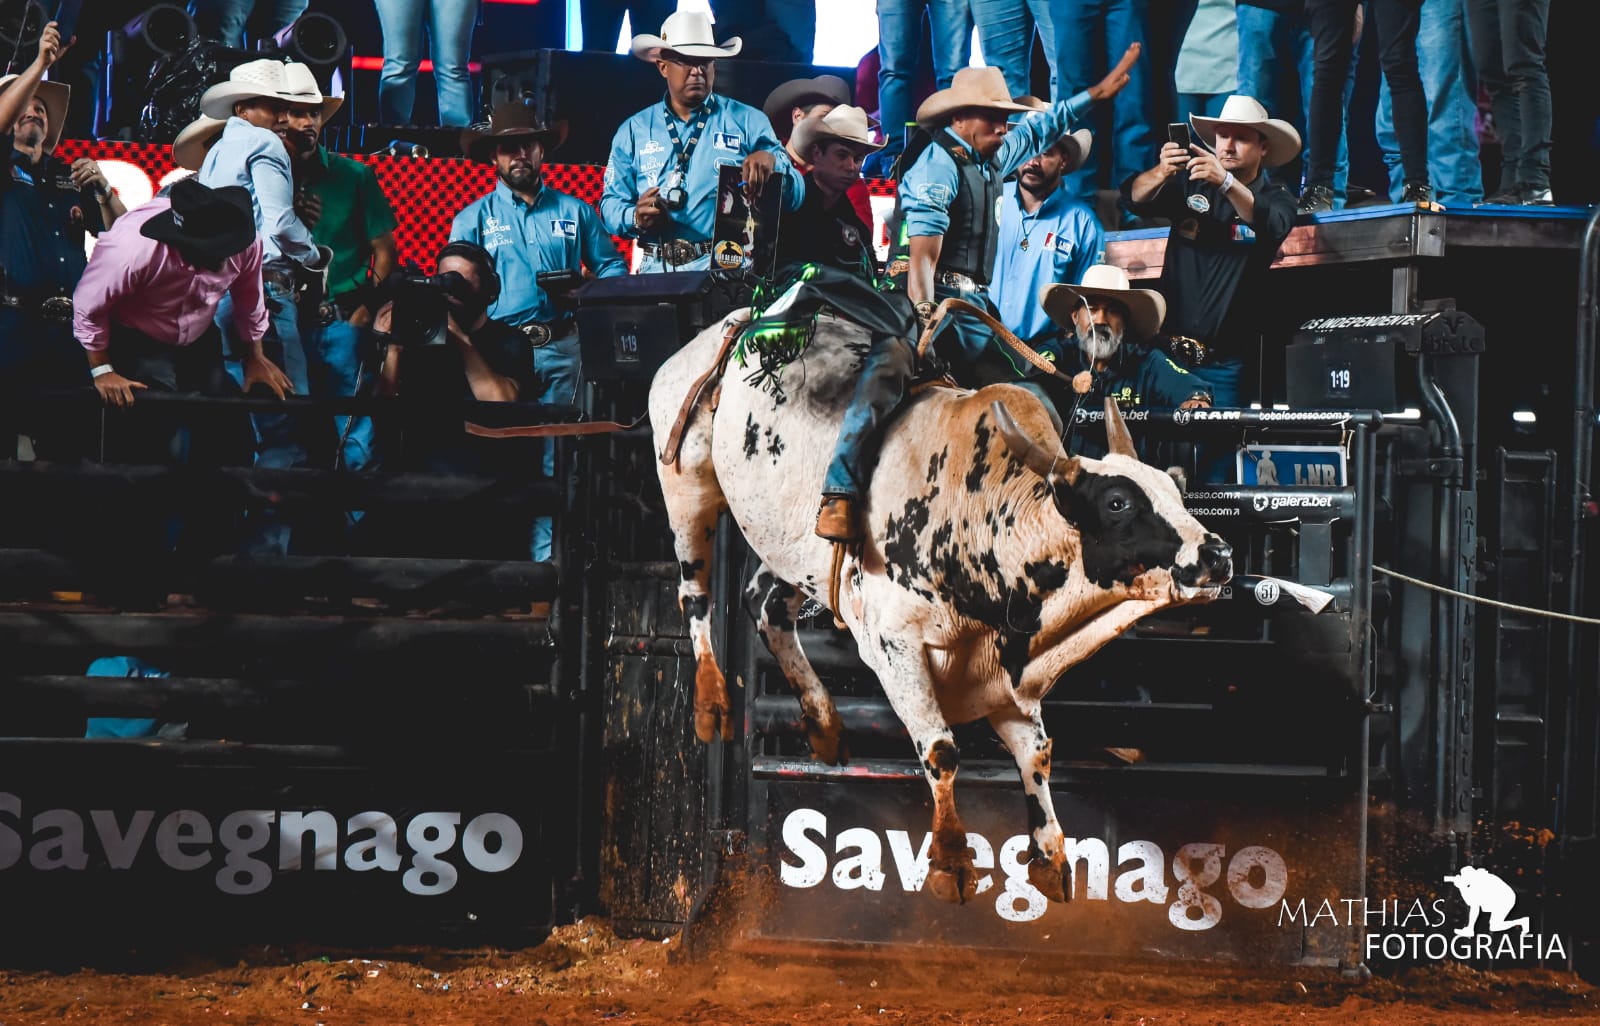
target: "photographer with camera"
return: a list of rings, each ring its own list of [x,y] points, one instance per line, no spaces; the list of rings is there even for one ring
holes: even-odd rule
[[[641,272],[700,270],[710,268],[721,166],[739,163],[747,198],[755,199],[776,175],[788,181],[784,211],[795,211],[803,199],[804,184],[762,111],[714,93],[716,59],[738,55],[742,44],[738,37],[716,45],[709,15],[687,10],[668,16],[659,35],[635,35],[631,49],[636,58],[655,63],[668,86],[664,100],[633,115],[616,131],[608,161],[600,210],[606,228],[615,235],[638,240],[642,255]]]

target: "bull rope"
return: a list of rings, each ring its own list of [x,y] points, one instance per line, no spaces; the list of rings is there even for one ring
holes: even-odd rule
[[[1541,617],[1589,625],[1600,625],[1600,618],[1589,617],[1540,609],[1466,593],[1412,577],[1379,565],[1374,565],[1373,570],[1378,573],[1430,591],[1493,607]]]

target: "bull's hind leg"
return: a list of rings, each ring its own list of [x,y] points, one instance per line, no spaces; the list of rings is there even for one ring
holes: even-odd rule
[[[778,578],[763,564],[755,574],[746,592],[760,634],[777,661],[786,678],[799,694],[803,723],[814,757],[828,764],[839,765],[849,760],[842,736],[842,722],[832,699],[801,648],[796,633],[796,623],[804,598],[793,585]]]
[[[1013,706],[993,712],[989,718],[991,724],[1012,755],[1018,768],[1026,796],[1030,837],[1029,854],[1029,881],[1051,901],[1066,902],[1071,892],[1064,852],[1064,836],[1056,816],[1049,788],[1051,765],[1052,741],[1046,734],[1040,713],[1036,710],[1031,717]]]
[[[707,744],[720,733],[724,741],[732,738],[733,724],[725,678],[717,664],[710,634],[712,554],[719,515],[728,507],[711,465],[708,427],[687,434],[678,467],[662,471],[661,480],[680,569],[679,603],[688,627],[696,660],[694,712],[696,736]]]

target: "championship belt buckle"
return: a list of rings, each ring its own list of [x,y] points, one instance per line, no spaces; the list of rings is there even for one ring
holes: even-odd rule
[[[692,243],[682,240],[670,240],[662,244],[661,250],[665,261],[674,266],[680,266],[692,262],[697,255],[696,250]]]
[[[338,320],[340,312],[338,305],[332,301],[324,301],[317,308],[317,319],[320,326],[326,327]]]
[[[45,319],[56,321],[66,321],[71,319],[73,315],[73,302],[69,297],[59,296],[52,296],[42,301],[40,309],[40,316]]]
[[[1175,336],[1171,338],[1170,346],[1174,354],[1187,363],[1193,366],[1203,365],[1209,357],[1209,350],[1205,343],[1193,338],[1184,336]]]
[[[534,322],[520,326],[520,330],[529,340],[533,349],[541,348],[549,344],[552,339],[551,329],[547,324]]]

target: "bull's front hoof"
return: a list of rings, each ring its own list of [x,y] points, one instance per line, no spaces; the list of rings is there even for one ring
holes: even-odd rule
[[[1028,876],[1030,884],[1042,893],[1050,902],[1067,903],[1071,897],[1064,865],[1056,865],[1044,856],[1036,856],[1029,861]]]
[[[977,894],[977,878],[975,870],[968,865],[949,869],[931,868],[927,878],[927,887],[938,899],[947,903],[964,904]]]
[[[815,733],[808,736],[814,758],[824,764],[838,766],[846,765],[849,761],[849,753],[841,731],[830,734]]]
[[[733,723],[730,713],[730,703],[724,676],[713,660],[702,657],[697,667],[694,707],[696,735],[701,742],[709,743],[719,735],[727,742],[733,739]]]

